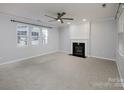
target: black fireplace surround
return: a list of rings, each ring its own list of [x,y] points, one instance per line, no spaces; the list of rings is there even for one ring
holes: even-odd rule
[[[85,58],[85,43],[83,43],[73,42],[73,56],[76,56]]]

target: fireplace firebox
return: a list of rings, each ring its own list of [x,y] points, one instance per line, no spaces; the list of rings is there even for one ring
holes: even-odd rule
[[[73,44],[73,56],[76,56],[85,58],[85,43],[81,43],[75,42]]]

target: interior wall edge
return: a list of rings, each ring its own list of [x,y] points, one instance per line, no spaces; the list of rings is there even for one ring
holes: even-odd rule
[[[123,67],[123,63],[122,65],[124,58],[124,56],[119,53],[119,51],[117,51],[117,54],[116,63],[119,74],[121,83],[124,89],[124,78]]]
[[[97,56],[91,56],[93,55],[89,56],[92,57],[102,59],[109,60],[115,62],[117,60],[115,59],[108,58]]]
[[[120,69],[120,67],[117,61],[116,63],[119,74],[121,83],[123,88],[124,88],[123,77],[122,78],[122,73]]]

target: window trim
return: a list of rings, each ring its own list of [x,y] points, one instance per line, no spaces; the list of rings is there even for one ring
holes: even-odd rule
[[[30,35],[29,40],[30,42],[30,46],[33,47],[41,46],[41,28],[37,26],[31,26],[30,24],[29,29],[30,34],[29,32]],[[39,40],[38,38],[39,44],[37,45],[32,45],[32,34],[31,27],[38,27],[40,29],[39,34]]]
[[[49,35],[48,36],[49,32],[48,34],[49,29],[48,28],[35,26],[25,24],[19,23],[17,24],[16,25],[16,46],[20,48],[24,48],[33,47],[45,47],[43,46],[48,45]],[[27,26],[27,44],[25,45],[19,45],[18,40],[18,35],[19,37],[18,32],[18,26]],[[31,31],[32,28],[30,27],[36,27],[40,30],[38,31],[39,33],[39,38],[38,39],[39,43],[36,45],[32,45],[32,29]],[[47,31],[47,38],[46,40],[43,33],[43,29],[46,29]],[[44,42],[43,44],[44,39],[46,41],[47,39],[47,43]],[[35,32],[35,31],[34,30],[34,32]],[[45,36],[46,36],[46,35],[45,34]]]
[[[48,28],[43,27],[41,32],[42,32],[42,44],[43,46],[48,45],[48,38],[49,35],[47,35],[47,37],[47,39],[44,39],[43,33],[43,29],[46,29],[47,31],[47,33],[48,34]],[[43,39],[44,40],[47,40],[47,45],[46,43],[43,43]]]
[[[29,46],[29,36],[30,38],[29,34],[30,30],[29,32],[29,26],[25,24],[19,23],[17,24],[16,25],[16,46],[19,48],[25,48]],[[27,45],[19,46],[18,43],[18,33],[17,29],[19,25],[24,25],[28,27],[27,36]]]

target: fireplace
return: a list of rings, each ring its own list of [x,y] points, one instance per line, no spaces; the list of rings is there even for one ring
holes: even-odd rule
[[[72,45],[73,49],[73,55],[76,56],[85,58],[85,43],[73,42],[73,47]]]

